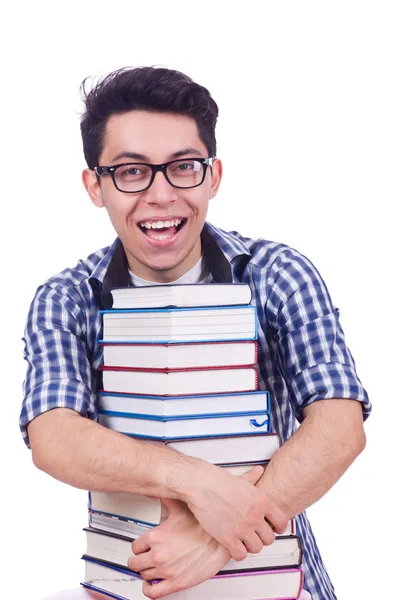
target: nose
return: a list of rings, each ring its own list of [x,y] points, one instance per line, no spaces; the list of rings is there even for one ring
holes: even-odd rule
[[[147,203],[152,204],[164,205],[173,202],[177,200],[177,189],[172,186],[166,179],[165,175],[163,171],[158,171],[155,175],[154,179],[152,184],[145,194],[145,198]]]

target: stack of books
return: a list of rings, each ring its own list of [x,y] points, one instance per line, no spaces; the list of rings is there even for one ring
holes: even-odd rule
[[[126,435],[168,445],[177,451],[215,464],[238,476],[259,464],[265,466],[279,447],[279,437],[271,429],[269,392],[258,390],[257,357],[257,317],[249,286],[242,284],[157,286],[112,289],[113,308],[103,312],[103,391],[99,393],[99,423]],[[131,544],[136,538],[162,523],[167,517],[166,509],[159,499],[125,493],[89,492],[89,525],[86,529],[87,547],[84,556],[86,570],[84,586],[126,600],[144,599],[141,577],[127,568],[128,558],[132,555]],[[270,546],[264,546],[259,554],[250,554],[242,561],[230,560],[216,576],[194,587],[168,596],[176,600],[201,600],[206,596],[216,599],[297,599],[303,584],[301,544],[291,520],[286,531]]]

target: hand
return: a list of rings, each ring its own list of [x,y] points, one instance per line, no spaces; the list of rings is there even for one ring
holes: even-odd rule
[[[216,540],[227,549],[235,560],[241,560],[245,558],[248,552],[258,553],[264,545],[270,545],[275,539],[274,531],[281,533],[286,529],[288,517],[255,486],[265,470],[261,467],[256,467],[239,477],[233,475],[214,465],[208,465],[204,471],[196,477],[196,485],[190,491],[187,504],[201,526]]]
[[[167,520],[133,542],[132,547],[135,556],[129,559],[128,565],[131,570],[138,572],[146,580],[143,584],[143,593],[148,597],[153,599],[197,585],[215,575],[231,558],[229,552],[208,534],[200,525],[184,503],[174,500],[162,500],[168,510],[168,516]],[[158,583],[152,584],[147,581],[155,579],[163,579]]]

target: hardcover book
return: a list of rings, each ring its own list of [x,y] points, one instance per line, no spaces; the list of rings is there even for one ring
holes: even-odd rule
[[[132,394],[168,396],[206,394],[215,394],[235,392],[253,391],[257,389],[258,381],[257,369],[253,367],[199,369],[177,370],[140,370],[120,368],[101,367],[103,380],[103,387],[105,391]]]
[[[254,571],[239,574],[235,573],[218,575],[191,588],[167,595],[167,600],[202,600],[206,598],[221,600],[251,600],[255,598],[263,600],[297,600],[302,589],[303,581],[303,573],[301,569],[280,569],[278,570]],[[147,598],[142,591],[142,579],[140,575],[127,569],[122,569],[84,558],[86,565],[84,587],[95,590],[104,592],[123,600],[146,600]]]
[[[253,392],[229,394],[211,395],[165,396],[147,396],[102,392],[98,393],[98,402],[99,410],[105,412],[131,413],[158,417],[175,416],[209,415],[213,414],[221,415],[235,413],[240,413],[243,408],[246,412],[266,411],[270,410],[269,393],[265,391],[257,391]]]
[[[260,433],[253,434],[235,435],[216,437],[205,437],[170,439],[151,443],[166,443],[172,448],[188,456],[196,457],[211,463],[220,465],[233,464],[245,462],[267,462],[280,447],[280,439],[277,433]]]
[[[296,567],[300,566],[302,561],[302,552],[300,540],[297,536],[278,536],[270,546],[263,546],[261,551],[255,554],[249,553],[245,559],[238,561],[232,559],[221,569],[219,573],[238,572],[242,573],[246,571]],[[86,552],[84,557],[108,563],[121,568],[128,568],[128,560],[133,554],[130,546],[137,538],[119,534],[114,534],[90,527],[84,529],[86,536]]]
[[[100,311],[103,317],[103,342],[167,342],[227,341],[256,340],[257,334],[256,308],[252,305],[245,306],[220,307],[212,308],[192,308],[129,310],[114,310]]]
[[[229,305],[243,305],[251,303],[252,295],[249,285],[245,284],[220,284],[212,283],[207,285],[199,284],[166,284],[150,286],[114,288],[110,290],[113,300],[112,308],[117,309],[183,307],[199,307]]]
[[[212,437],[250,433],[257,434],[270,431],[270,414],[265,411],[235,413],[223,415],[194,415],[183,417],[159,417],[139,415],[129,413],[105,412],[101,411],[99,415],[99,423],[104,426],[116,431],[136,437],[161,440],[173,438],[199,437],[203,436]]]
[[[97,529],[103,531],[135,538],[145,534],[160,523],[152,523],[144,521],[139,521],[133,513],[131,519],[124,516],[119,516],[102,512],[97,512],[90,508],[89,513],[89,526]],[[157,507],[153,507],[153,516],[146,512],[145,516],[150,519],[161,519],[161,523],[166,518],[167,512],[164,507],[161,511],[157,511]],[[276,534],[276,537],[283,536],[295,535],[295,523],[294,519],[289,519],[286,530],[281,534]],[[109,501],[106,506],[110,510],[119,510],[119,506],[117,506],[117,501],[113,503]],[[127,508],[127,513],[135,511]],[[137,509],[136,514],[141,517]]]
[[[257,342],[251,341],[242,341],[238,342],[228,341],[230,342],[178,343],[168,344],[144,343],[126,343],[122,344],[114,343],[102,343],[104,355],[104,365],[110,367],[127,367],[141,369],[177,369],[223,367],[244,366],[254,365],[257,361]]]

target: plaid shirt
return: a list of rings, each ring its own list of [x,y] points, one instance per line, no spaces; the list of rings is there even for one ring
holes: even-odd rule
[[[244,238],[236,232],[225,232],[207,223],[202,232],[203,251],[213,282],[240,282],[249,284],[252,290],[252,302],[256,305],[259,323],[258,340],[259,389],[270,390],[273,430],[279,433],[282,443],[296,430],[296,420],[300,422],[302,408],[317,400],[331,398],[347,398],[361,401],[364,419],[370,414],[371,406],[366,393],[356,373],[353,359],[345,343],[343,331],[339,322],[339,312],[333,305],[327,289],[318,272],[307,258],[284,244]],[[131,285],[127,261],[121,242],[117,239],[111,246],[93,253],[85,260],[53,277],[38,288],[29,312],[24,339],[26,360],[28,364],[20,426],[25,442],[29,446],[26,428],[30,421],[43,412],[58,407],[70,408],[91,419],[97,419],[97,404],[96,393],[100,385],[100,366],[102,362],[102,349],[98,342],[102,335],[102,320],[98,310],[111,306],[110,288]],[[322,561],[306,513],[297,516],[297,533],[301,538],[303,550],[303,569],[305,573],[305,587],[311,594],[313,600],[336,600],[333,587]]]

